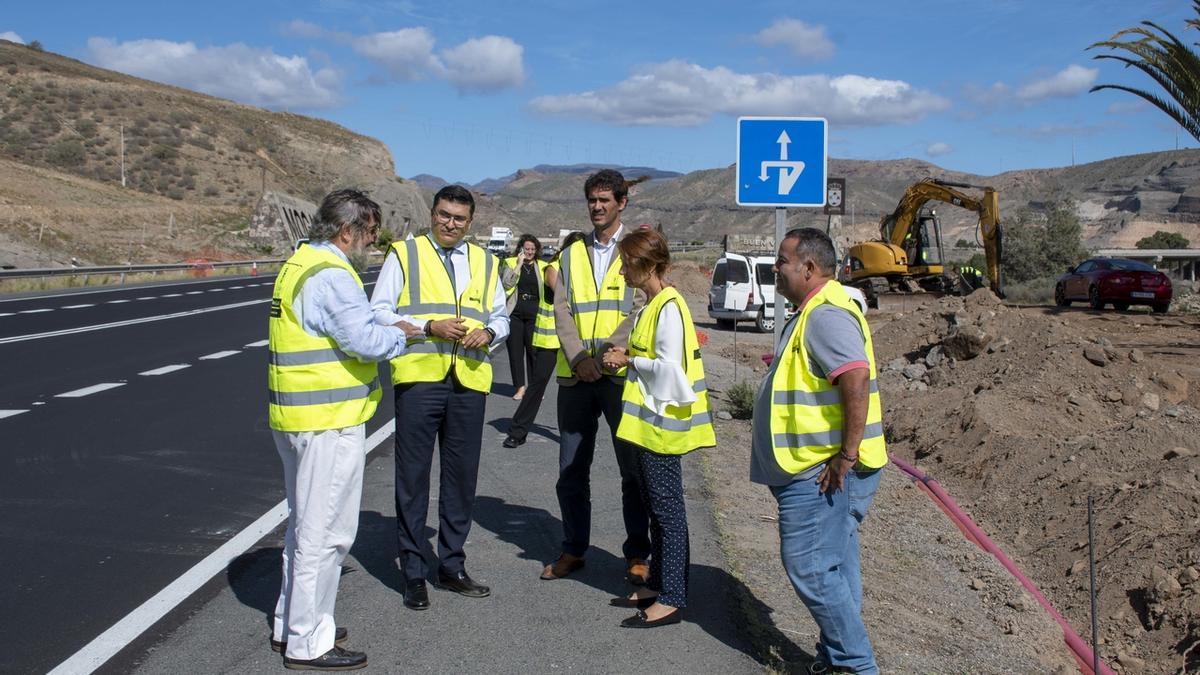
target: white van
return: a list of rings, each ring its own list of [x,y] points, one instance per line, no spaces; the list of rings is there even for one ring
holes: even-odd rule
[[[721,327],[732,328],[736,321],[754,321],[756,330],[767,333],[774,331],[775,272],[773,267],[776,257],[748,255],[724,252],[714,266],[709,294],[708,313]],[[746,297],[745,310],[726,309],[726,298],[728,294],[741,294]],[[740,297],[738,303],[728,303],[741,305]]]

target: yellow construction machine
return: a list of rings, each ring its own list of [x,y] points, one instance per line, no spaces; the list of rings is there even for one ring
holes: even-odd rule
[[[986,273],[993,291],[1003,298],[1003,272],[1001,264],[1001,230],[997,192],[993,188],[931,179],[924,179],[908,188],[893,212],[880,220],[880,240],[861,243],[850,248],[840,275],[850,284],[862,289],[871,307],[879,307],[879,299],[898,295],[932,297],[947,294],[967,294],[975,288],[956,268],[945,265],[940,223],[935,210],[926,207],[930,201],[940,201],[975,212],[979,220],[979,234],[986,256]],[[982,198],[969,195],[956,188],[981,189]]]

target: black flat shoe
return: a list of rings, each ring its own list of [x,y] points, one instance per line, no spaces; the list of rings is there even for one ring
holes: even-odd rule
[[[283,660],[285,668],[295,670],[338,671],[361,669],[367,666],[367,657],[365,653],[345,650],[336,646],[329,651],[315,659],[307,660],[291,659],[285,656]]]
[[[640,610],[633,616],[622,621],[620,626],[630,628],[652,628],[680,623],[681,619],[681,611],[677,609],[667,615],[657,620],[648,620],[645,612]]]
[[[482,598],[490,595],[490,588],[472,580],[464,570],[453,574],[449,574],[439,571],[438,579],[435,585],[440,589],[452,591],[468,597],[477,598]]]
[[[652,597],[636,599],[632,599],[628,597],[622,596],[621,597],[611,598],[609,602],[610,606],[626,608],[635,608],[644,610],[652,605],[657,601],[657,597]]]
[[[429,608],[430,604],[425,579],[411,579],[406,582],[403,595],[404,597],[404,605],[409,608],[415,610],[424,610]]]
[[[335,646],[344,647],[348,641],[348,630],[344,627],[337,627],[335,630]],[[286,652],[287,641],[277,641],[271,638],[270,643],[272,650],[279,653]]]
[[[518,439],[510,435],[506,437],[502,444],[506,448],[515,448],[525,443],[527,439]]]

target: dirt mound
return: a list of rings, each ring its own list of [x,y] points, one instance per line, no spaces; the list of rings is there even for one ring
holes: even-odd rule
[[[925,309],[905,314],[872,316],[890,451],[913,458],[946,486],[981,525],[1016,560],[1079,631],[1088,636],[1087,497],[1093,496],[1095,507],[1102,658],[1128,672],[1171,672],[1200,667],[1200,488],[1200,345],[1196,339],[1200,320],[1190,317],[1006,307],[985,290],[966,298],[945,298]]]

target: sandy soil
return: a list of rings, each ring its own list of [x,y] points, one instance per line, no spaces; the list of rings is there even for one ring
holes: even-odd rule
[[[915,463],[939,481],[1085,637],[1089,637],[1086,507],[1088,493],[1095,499],[1100,595],[1101,656],[1119,672],[1173,673],[1197,668],[1200,615],[1200,507],[1200,453],[1196,444],[1200,402],[1200,317],[1009,307],[982,293],[967,299],[944,299],[902,314],[872,314],[890,453]],[[884,672],[1075,672],[1057,626],[994,559],[971,544],[900,471],[891,470],[863,527],[865,618]],[[708,486],[731,564],[750,590],[742,602],[748,628],[768,661],[784,672],[803,668],[816,640],[815,628],[780,568],[774,501],[765,488],[748,483],[749,421],[718,420],[719,446],[705,453]],[[733,332],[718,329],[705,312],[707,281],[700,266],[684,262],[671,277],[688,298],[699,330],[707,336],[704,358],[715,409],[726,408],[724,393],[733,383]],[[770,349],[770,336],[752,333],[745,324],[737,334],[738,378],[757,386],[765,369],[759,357]]]

